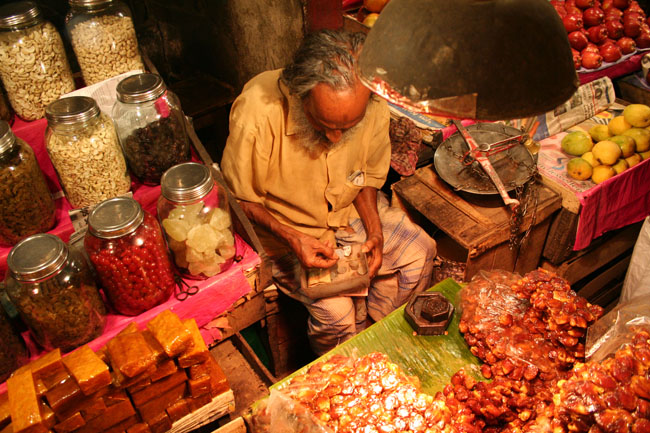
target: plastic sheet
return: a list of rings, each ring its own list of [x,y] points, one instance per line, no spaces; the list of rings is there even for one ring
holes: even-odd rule
[[[604,316],[589,328],[587,335],[585,356],[588,361],[600,362],[618,350],[626,344],[630,343],[639,329],[645,329],[650,331],[650,299],[646,296],[639,296],[620,304]]]

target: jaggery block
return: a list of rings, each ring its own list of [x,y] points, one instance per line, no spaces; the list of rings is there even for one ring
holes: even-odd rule
[[[102,388],[109,386],[112,380],[108,366],[95,353],[87,344],[81,347],[65,356],[62,361],[85,395],[90,395]]]
[[[51,374],[58,370],[63,368],[61,361],[61,353],[59,348],[56,348],[37,359],[21,367],[14,372],[14,375],[22,373],[26,371],[31,371],[35,379],[37,379]]]
[[[103,400],[106,406],[109,407],[115,405],[124,401],[130,401],[128,396],[124,390],[118,389],[111,392],[104,396]]]
[[[165,413],[166,408],[168,407],[185,396],[186,390],[186,383],[183,382],[165,393],[147,402],[138,408],[141,418],[151,426],[150,421],[156,417],[161,413]]]
[[[148,422],[151,433],[162,433],[167,431],[171,429],[172,423],[165,411],[153,418]]]
[[[154,336],[150,330],[147,329],[142,331],[142,334],[146,342],[154,353],[154,358],[157,364],[168,358],[166,353],[162,346]]]
[[[168,376],[178,371],[178,368],[174,360],[174,359],[169,358],[157,365],[155,372],[151,374],[150,378],[153,383]]]
[[[105,363],[108,365],[110,364],[110,360],[108,355],[108,351],[105,345],[103,347],[96,351],[97,356]]]
[[[72,377],[69,377],[45,393],[45,397],[50,407],[57,413],[63,412],[68,410],[75,405],[80,403],[83,399],[84,395],[77,383]]]
[[[144,372],[132,378],[129,378],[122,374],[119,370],[115,370],[111,371],[112,379],[113,386],[117,388],[125,388],[140,382],[145,379],[150,377],[156,370],[156,366],[152,365],[151,367]]]
[[[210,394],[204,394],[200,396],[195,398],[191,397],[187,398],[186,400],[190,409],[191,413],[202,407],[206,405],[212,401],[212,398]]]
[[[151,433],[151,431],[146,423],[139,423],[135,424],[127,429],[127,433]]]
[[[82,416],[80,412],[76,412],[71,416],[59,423],[54,426],[54,430],[58,433],[68,433],[80,428],[86,424],[86,422]]]
[[[177,315],[169,310],[165,310],[159,314],[147,323],[147,327],[152,333],[155,338],[163,348],[166,354],[171,357],[175,357],[189,348],[193,343],[192,337],[190,332],[183,324]]]
[[[185,368],[206,361],[210,354],[203,338],[200,332],[195,320],[192,318],[182,321],[182,322],[190,332],[193,343],[191,347],[181,354],[178,358],[178,360],[180,367]]]
[[[0,433],[13,433],[13,428],[10,422],[9,424],[8,424],[0,430]]]
[[[12,376],[7,381],[7,389],[12,423],[11,424],[15,433],[26,432],[45,432],[47,429],[43,424],[39,403],[31,370],[27,370],[23,372]]]
[[[79,429],[74,433],[97,433],[115,425],[126,419],[135,415],[135,411],[129,400],[125,400],[106,408],[103,416],[99,416],[91,420],[86,422],[85,426],[84,426]]]
[[[204,376],[197,379],[190,379],[188,382],[189,390],[191,397],[197,397],[204,394],[211,392],[211,381],[210,376]]]
[[[48,429],[50,429],[56,424],[56,420],[55,415],[52,409],[46,404],[41,400],[39,400],[40,411],[44,426]]]
[[[40,379],[48,390],[49,390],[60,384],[71,377],[69,373],[61,362],[61,367],[48,375],[43,375]]]
[[[139,332],[139,328],[135,322],[130,322],[127,326],[122,329],[117,335],[121,335]]]
[[[45,394],[48,389],[44,383],[41,379],[35,379],[35,385],[36,393],[37,397],[41,397]]]
[[[2,429],[8,425],[11,421],[11,414],[8,396],[8,392],[4,392],[6,393],[0,394],[0,429]]]
[[[190,411],[187,401],[185,399],[181,399],[169,406],[166,410],[167,413],[172,422],[172,423],[182,418],[191,412]]]
[[[209,369],[209,376],[211,380],[211,395],[214,397],[230,389],[230,386],[226,377],[216,360],[210,355],[207,362]]]
[[[140,407],[147,402],[155,398],[160,396],[166,392],[187,380],[187,376],[184,370],[180,369],[175,373],[165,378],[153,383],[147,388],[135,393],[131,394],[132,401],[136,407]]]
[[[62,421],[72,416],[75,412],[80,412],[84,419],[87,421],[102,414],[106,409],[106,405],[103,398],[108,392],[108,387],[99,392],[82,400],[82,401],[77,404],[72,406],[65,411],[61,411],[56,414],[58,420]]]
[[[141,380],[127,387],[126,389],[129,393],[133,393],[137,392],[146,388],[151,385],[151,381],[150,377],[146,377]]]
[[[208,362],[203,362],[203,363],[192,365],[189,369],[189,375],[191,379],[197,379],[201,377],[209,374],[210,370],[210,363]]]
[[[148,345],[140,332],[118,335],[108,341],[106,345],[113,370],[118,370],[128,378],[132,378],[137,375],[144,372],[155,364],[154,353]]]
[[[122,433],[126,431],[130,427],[138,423],[139,419],[137,415],[134,415],[107,429],[102,432],[105,433]]]

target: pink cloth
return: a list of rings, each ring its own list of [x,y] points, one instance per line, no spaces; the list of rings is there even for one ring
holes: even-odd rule
[[[640,70],[641,59],[647,50],[639,51],[626,59],[612,64],[605,65],[605,67],[599,69],[591,72],[583,72],[579,71],[578,76],[579,76],[580,84],[588,83],[604,76],[607,76],[613,79],[614,78],[625,75]]]

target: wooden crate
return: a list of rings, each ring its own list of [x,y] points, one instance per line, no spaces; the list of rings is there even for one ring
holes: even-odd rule
[[[632,252],[642,224],[639,222],[618,230],[610,232],[594,241],[588,248],[571,254],[569,258],[560,264],[554,264],[547,260],[542,260],[541,267],[554,272],[568,280],[574,290],[591,302],[607,308],[613,306],[619,297]]]
[[[521,225],[521,233],[530,228],[530,232],[520,247],[511,249],[509,244],[510,232],[509,220],[511,213],[503,204],[491,199],[487,206],[462,197],[439,178],[431,166],[417,169],[415,175],[394,183],[393,188],[395,202],[406,210],[408,214],[430,234],[438,242],[438,254],[443,258],[463,263],[465,268],[463,281],[467,281],[480,270],[500,269],[522,273],[535,269],[538,265],[550,222],[550,218],[561,206],[560,197],[550,189],[542,185],[538,185],[539,194],[536,207],[528,212]]]

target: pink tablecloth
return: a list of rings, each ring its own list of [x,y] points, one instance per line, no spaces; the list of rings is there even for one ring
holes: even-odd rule
[[[589,246],[592,240],[609,231],[617,229],[642,220],[650,213],[650,160],[645,160],[633,167],[597,185],[590,181],[578,181],[569,177],[566,173],[566,165],[571,156],[561,151],[561,140],[568,132],[563,132],[540,141],[541,147],[538,164],[540,173],[563,188],[574,193],[580,202],[580,211],[576,237],[573,249],[580,250]]]

